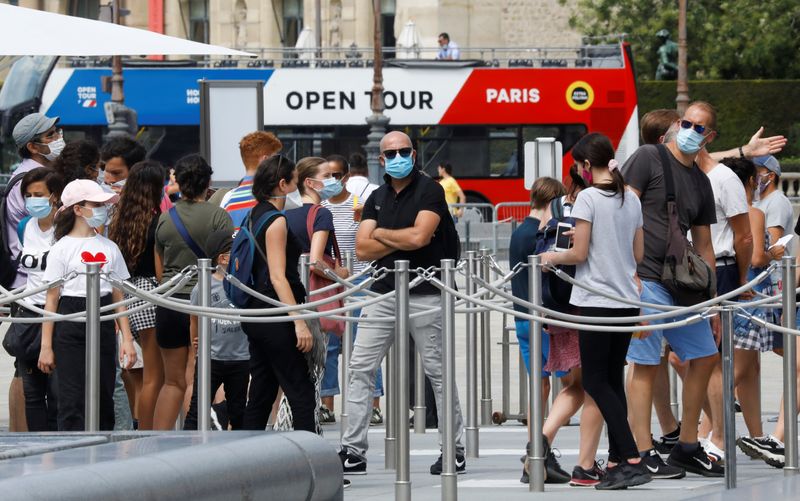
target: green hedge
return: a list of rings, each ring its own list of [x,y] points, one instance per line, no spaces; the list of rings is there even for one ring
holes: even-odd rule
[[[746,143],[759,126],[764,125],[766,135],[781,134],[787,136],[789,143],[779,157],[784,171],[800,171],[800,80],[733,80],[731,81],[693,81],[689,83],[689,94],[691,100],[704,100],[713,104],[718,110],[718,125],[720,136],[714,143],[712,149],[730,149]],[[653,108],[675,108],[676,82],[641,81],[637,83],[640,117]]]

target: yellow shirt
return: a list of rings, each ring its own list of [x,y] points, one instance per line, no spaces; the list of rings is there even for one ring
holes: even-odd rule
[[[445,179],[440,180],[440,184],[443,188],[445,193],[446,203],[451,204],[458,203],[459,201],[458,193],[462,190],[453,176]]]

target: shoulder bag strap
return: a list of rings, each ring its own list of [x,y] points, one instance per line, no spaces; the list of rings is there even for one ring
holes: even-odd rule
[[[671,164],[669,158],[669,154],[666,147],[662,144],[655,145],[656,146],[660,156],[665,184],[666,194],[666,202],[676,202],[675,186],[671,170]]]
[[[267,264],[266,247],[263,252],[261,248],[261,243],[257,240],[257,236],[268,222],[275,217],[283,214],[279,211],[275,210],[270,210],[261,216],[255,223],[255,231],[253,231],[253,224],[250,211],[247,215],[245,220],[242,225],[247,227],[251,238],[255,248],[259,254]]]
[[[169,214],[177,230],[187,245],[197,258],[206,259],[207,257],[206,253],[197,244],[192,238],[177,212],[176,206],[169,210]]]

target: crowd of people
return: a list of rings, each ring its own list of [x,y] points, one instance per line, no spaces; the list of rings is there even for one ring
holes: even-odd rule
[[[147,158],[145,149],[132,138],[113,138],[100,147],[85,139],[66,144],[56,118],[34,113],[17,122],[12,134],[21,158],[6,191],[1,220],[17,270],[3,287],[30,291],[63,279],[61,284],[31,296],[12,308],[12,316],[68,315],[86,310],[85,263],[101,262],[101,305],[117,304],[118,320],[101,322],[100,429],[169,430],[184,415],[184,429],[198,428],[196,359],[199,318],[126,295],[107,278],[113,276],[147,292],[160,291],[200,258],[212,259],[211,306],[234,309],[225,274],[239,239],[252,239],[252,295],[240,306],[259,310],[317,300],[314,291],[332,284],[331,275],[359,284],[370,261],[393,270],[395,260],[409,260],[411,269],[438,267],[442,259],[458,257],[457,221],[467,200],[447,162],[439,166],[440,184],[418,169],[412,140],[399,130],[387,133],[379,144],[385,184],[371,184],[363,155],[300,158],[296,163],[281,154],[282,142],[270,132],[252,131],[238,143],[245,175],[231,190],[211,190],[212,168],[200,154],[186,155],[169,168]],[[538,253],[545,267],[545,306],[560,312],[603,319],[606,326],[632,327],[639,315],[660,312],[634,306],[638,301],[665,306],[694,304],[665,275],[675,248],[691,249],[717,279],[709,297],[739,289],[772,262],[796,253],[784,237],[795,231],[791,204],[779,188],[781,169],[775,156],[786,142],[781,136],[762,138],[763,129],[738,150],[710,154],[706,149],[718,134],[715,109],[706,102],[694,102],[682,116],[671,110],[652,111],[642,119],[643,145],[628,159],[616,159],[612,142],[599,132],[585,135],[574,146],[568,183],[540,177],[531,188],[531,213],[513,233],[509,248],[511,267]],[[607,489],[629,488],[657,478],[682,478],[688,472],[706,476],[723,476],[724,454],[718,317],[663,330],[593,332],[548,326],[542,331],[544,396],[548,394],[551,371],[564,381],[544,424],[547,481]],[[306,321],[292,312],[269,324],[211,318],[211,395],[216,429],[264,430],[268,427],[319,432],[321,423],[335,422],[334,398],[339,392],[338,362],[343,324],[329,319]],[[84,430],[84,323],[63,321],[12,325],[3,344],[14,357],[23,388],[25,422],[14,425],[18,431]],[[394,323],[364,323],[357,326],[348,374],[347,425],[338,448],[344,474],[367,474],[368,426],[382,423],[380,365],[395,337]],[[780,336],[743,319],[736,322],[735,380],[748,432],[736,442],[745,453],[779,468],[783,465],[782,420],[769,436],[761,428],[758,352],[781,352]],[[438,411],[443,403],[440,290],[424,281],[411,289],[409,327]],[[561,468],[551,447],[561,426],[581,409],[580,455],[571,475]],[[682,417],[677,421],[669,409],[667,367],[671,363],[683,380]],[[466,472],[463,419],[455,392],[455,471]],[[355,315],[364,318],[396,316],[394,299],[371,303]],[[521,319],[514,322],[522,356],[528,362],[530,323]],[[176,299],[199,305],[196,277],[171,295]],[[528,269],[512,278],[513,295],[528,300]],[[371,291],[383,295],[396,289],[391,272],[373,283]],[[608,460],[603,468],[597,458],[603,423],[608,428]],[[773,294],[782,286],[776,274],[754,289],[760,293]],[[549,270],[562,269],[588,288],[568,287]],[[664,435],[656,441],[649,430],[654,406]],[[751,314],[777,323],[780,311],[754,309]],[[304,253],[311,263],[306,286],[301,278],[299,262]],[[441,455],[429,470],[435,476],[443,471]],[[344,265],[344,253],[355,255],[351,268]],[[748,301],[756,292],[744,290],[738,299]],[[521,480],[529,481],[527,462]]]
[[[512,268],[532,254],[540,254],[544,270],[544,306],[560,312],[601,319],[603,325],[627,328],[617,332],[571,331],[548,325],[542,332],[543,365],[546,370],[561,370],[564,387],[556,398],[543,428],[547,482],[614,490],[639,485],[655,479],[679,479],[690,473],[711,477],[724,476],[724,440],[719,318],[715,316],[686,325],[678,322],[691,314],[649,321],[649,328],[634,332],[638,316],[663,313],[655,305],[687,307],[743,288],[770,264],[795,254],[792,240],[783,237],[796,231],[792,206],[779,187],[781,171],[779,161],[771,154],[779,152],[787,141],[781,136],[762,138],[762,127],[745,146],[729,151],[711,153],[706,149],[718,135],[716,111],[710,103],[693,102],[682,116],[673,110],[654,110],[643,117],[641,134],[644,144],[621,164],[608,138],[598,133],[585,134],[572,149],[569,192],[557,179],[539,178],[531,188],[531,213],[513,233],[509,251]],[[737,445],[747,455],[779,468],[784,466],[783,415],[772,434],[763,433],[759,384],[759,352],[778,351],[783,334],[772,332],[744,317],[736,320],[734,368],[737,398],[749,433],[738,438]],[[581,408],[579,459],[571,474],[562,469],[550,447],[560,426]],[[672,364],[682,380],[681,415],[679,420],[670,412],[668,364]],[[739,290],[738,301],[748,301],[758,293],[779,293],[779,270],[754,288]],[[688,283],[675,272],[689,258],[698,277],[706,270],[707,286]],[[595,458],[604,421],[608,431],[609,450],[605,469]],[[512,290],[517,297],[528,299],[528,270],[513,277]],[[517,320],[516,331],[522,355],[528,357],[529,322]],[[750,309],[750,315],[780,324],[780,310]],[[583,286],[568,286],[550,273],[554,268],[571,275]],[[651,432],[651,411],[654,406],[663,433],[656,441]],[[566,225],[571,242],[565,247],[554,234],[556,225]],[[542,372],[544,395],[549,389],[549,372]],[[651,327],[679,321],[662,330]],[[526,463],[521,481],[529,481]],[[637,302],[654,306],[639,308]]]

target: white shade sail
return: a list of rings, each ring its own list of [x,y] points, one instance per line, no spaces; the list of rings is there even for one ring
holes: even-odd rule
[[[85,56],[196,55],[252,56],[248,53],[219,46],[200,43],[140,29],[99,21],[47,12],[4,4],[0,4],[0,56]]]

